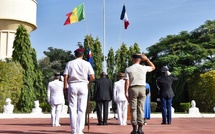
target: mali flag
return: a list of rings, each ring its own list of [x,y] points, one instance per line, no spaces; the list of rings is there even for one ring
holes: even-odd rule
[[[83,3],[79,5],[74,8],[72,12],[69,13],[65,16],[68,16],[67,20],[65,21],[64,25],[70,24],[81,21],[82,20],[85,18],[84,9],[84,4]]]

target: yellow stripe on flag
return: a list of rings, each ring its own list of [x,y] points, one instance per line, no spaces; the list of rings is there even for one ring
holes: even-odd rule
[[[77,9],[76,7],[72,12],[72,15],[70,17],[70,23],[78,22],[78,18]]]

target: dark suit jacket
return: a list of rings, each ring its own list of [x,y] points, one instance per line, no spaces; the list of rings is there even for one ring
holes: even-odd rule
[[[178,78],[174,77],[170,75],[171,76],[162,76],[157,79],[157,84],[156,82],[158,89],[159,87],[160,93],[160,98],[171,98],[175,96],[175,95],[172,89],[172,84],[174,80],[178,80]]]
[[[95,101],[102,100],[110,100],[108,101],[112,100],[113,92],[112,85],[112,81],[110,79],[106,78],[99,78],[101,79],[97,79],[95,82],[94,93],[94,97]]]

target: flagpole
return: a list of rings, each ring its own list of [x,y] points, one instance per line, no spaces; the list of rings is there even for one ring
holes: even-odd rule
[[[106,32],[105,25],[106,27],[105,20],[106,22],[105,17],[105,0],[103,0],[103,72],[106,72],[106,68],[105,63],[106,63],[105,54],[105,50],[106,36]]]
[[[87,124],[88,134],[90,133],[90,115],[89,110],[90,112],[89,108],[90,110],[90,96],[89,98],[90,90],[90,84],[88,84],[88,89],[87,104],[87,111],[86,109],[87,115],[87,119],[85,118],[87,120]],[[88,27],[86,19],[86,15],[84,12],[85,17],[84,21],[85,19],[85,23],[87,34],[87,37],[88,35],[89,31],[88,33]],[[89,49],[89,42],[88,37],[87,38],[87,45]],[[84,7],[85,9],[85,5],[84,0],[82,0],[83,5],[84,3]]]

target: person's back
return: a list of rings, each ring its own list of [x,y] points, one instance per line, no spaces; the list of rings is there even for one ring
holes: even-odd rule
[[[94,71],[90,63],[84,60],[83,59],[84,55],[84,51],[83,47],[79,46],[81,47],[79,48],[74,51],[76,59],[71,61],[67,63],[64,72],[64,90],[67,95],[69,107],[71,133],[83,133],[83,131],[85,123],[85,114],[87,105],[88,93],[89,82],[94,80]],[[88,77],[89,75],[89,79],[88,81]]]
[[[173,81],[178,80],[178,78],[171,75],[171,74],[169,75],[165,73],[167,72],[162,72],[162,74],[159,78],[158,76],[156,83],[158,88],[159,88],[160,96],[162,98],[167,98],[165,97],[171,98],[175,96],[174,91],[173,93],[172,85]]]
[[[95,83],[95,93],[94,97],[95,95],[95,100],[111,100],[112,98],[112,83],[110,79],[106,78],[100,78],[96,80]]]
[[[71,74],[69,75],[70,77],[69,76],[68,81],[72,83],[81,82],[87,82],[88,84],[88,78],[86,74],[89,74],[89,68],[91,68],[91,67],[90,63],[82,59],[78,58],[76,59],[75,59],[67,63],[68,64],[67,66],[68,74]]]
[[[122,78],[121,80],[115,82],[114,85],[114,99],[117,103],[119,101],[123,101],[127,100],[125,96],[125,89],[124,91],[125,82]]]
[[[171,124],[172,120],[172,100],[175,95],[172,88],[173,81],[177,80],[179,79],[171,75],[170,71],[169,73],[169,68],[167,66],[163,66],[161,69],[161,76],[157,78],[156,83],[157,87],[159,90],[159,96],[161,101],[162,113],[162,123],[160,124]]]
[[[124,77],[124,73],[118,73],[117,77],[118,79],[119,80],[114,83],[114,90],[113,92],[114,100],[116,103],[117,107],[117,111],[118,123],[121,125],[127,125],[127,112],[128,102],[125,96],[125,80],[123,79]]]
[[[106,73],[104,72],[101,73],[101,78],[100,78],[95,81],[94,90],[94,98],[96,102],[96,109],[97,113],[98,125],[107,125],[108,114],[109,108],[108,110],[109,106],[109,101],[113,100],[112,99],[113,94],[112,87],[112,81],[106,77]],[[103,110],[103,120],[101,115],[102,113],[102,108]]]
[[[48,89],[50,93],[48,93],[48,102],[50,102],[52,104],[63,104],[65,103],[63,91],[63,82],[58,80],[54,80],[54,81],[49,82]]]
[[[155,68],[154,64],[143,54],[133,54],[132,57],[132,61],[133,65],[127,68],[126,67],[125,74],[125,78],[124,76],[125,82],[125,93],[126,97],[128,100],[130,105],[131,121],[131,122],[133,129],[131,133],[132,134],[136,134],[136,132],[140,134],[143,134],[142,127],[143,123],[144,123],[143,119],[144,113],[144,107],[146,92],[145,93],[146,79],[146,73],[149,72],[153,71]],[[140,63],[143,61],[147,62],[149,66],[140,65]],[[138,126],[138,131],[137,128],[137,124]]]
[[[146,80],[146,72],[147,74],[148,70],[151,70],[151,67],[147,66],[145,66],[138,64],[133,64],[133,65],[127,68],[126,70],[129,76],[130,82],[131,82],[131,86],[136,85],[145,85],[145,83],[144,83]]]

